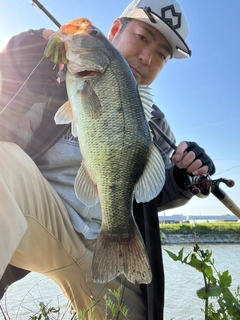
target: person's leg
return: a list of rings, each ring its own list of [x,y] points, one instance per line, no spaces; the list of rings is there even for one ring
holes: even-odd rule
[[[1,300],[5,292],[10,285],[15,282],[21,279],[26,276],[29,272],[29,271],[12,266],[13,265],[8,264],[1,279],[0,280],[0,300]]]
[[[94,303],[100,300],[97,304],[97,310],[94,316],[96,320],[104,318],[104,301],[103,296],[108,288],[117,289],[120,282],[119,278],[106,286],[92,283],[91,272],[92,250],[88,249],[80,237],[74,230],[66,210],[61,200],[55,191],[47,181],[42,176],[35,164],[19,147],[14,144],[1,142],[0,169],[1,175],[5,182],[5,187],[9,189],[11,193],[13,202],[17,203],[28,224],[28,228],[21,241],[10,262],[13,266],[43,274],[52,279],[57,283],[76,311],[87,309]],[[138,286],[134,286],[129,283],[130,289],[126,287],[124,291],[124,299],[128,307],[132,312],[132,319],[136,320],[145,319],[145,309]],[[6,205],[3,200],[0,204],[0,213],[4,212]]]

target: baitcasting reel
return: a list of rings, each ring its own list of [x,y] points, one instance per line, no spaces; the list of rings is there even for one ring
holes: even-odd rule
[[[231,188],[235,185],[235,182],[231,179],[220,178],[218,179],[212,180],[208,174],[207,175],[203,175],[199,176],[189,177],[189,184],[186,184],[187,189],[194,195],[195,195],[201,198],[207,197],[210,193],[210,192],[214,193],[215,188],[219,188],[219,184],[222,182]]]
[[[209,175],[203,175],[196,177],[192,177],[188,176],[188,182],[185,184],[187,188],[192,194],[197,196],[201,198],[205,198],[206,197],[211,193],[220,201],[233,213],[240,219],[240,209],[234,202],[219,186],[221,182],[231,188],[235,185],[235,182],[231,179],[220,178],[218,179],[212,180]]]

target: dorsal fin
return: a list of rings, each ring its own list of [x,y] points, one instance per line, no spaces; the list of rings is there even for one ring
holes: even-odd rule
[[[134,192],[135,196],[137,202],[147,202],[156,197],[161,191],[165,182],[165,165],[161,155],[156,145],[152,142],[147,162],[142,175],[136,184]],[[144,111],[145,116],[147,124],[152,117],[152,111],[154,111],[153,104],[154,106],[153,96],[150,92],[151,88],[145,85],[138,85],[139,94],[142,104]],[[153,139],[153,134],[151,128],[149,128],[152,137]]]
[[[154,97],[151,93],[151,88],[146,85],[138,85],[138,89],[140,98],[141,100],[144,111],[145,117],[148,123],[152,116],[152,111],[154,110],[152,106],[154,104],[153,97]]]

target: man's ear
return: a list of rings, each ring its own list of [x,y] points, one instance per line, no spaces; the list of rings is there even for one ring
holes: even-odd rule
[[[111,41],[113,40],[119,31],[121,27],[121,23],[119,19],[115,19],[109,31],[108,35],[108,39]]]

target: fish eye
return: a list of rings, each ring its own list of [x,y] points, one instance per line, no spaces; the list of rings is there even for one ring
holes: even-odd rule
[[[95,36],[96,36],[100,33],[99,30],[95,29],[92,29],[90,33],[90,35]]]

